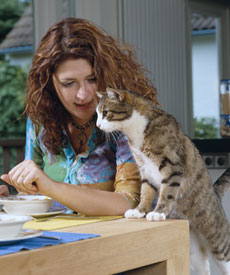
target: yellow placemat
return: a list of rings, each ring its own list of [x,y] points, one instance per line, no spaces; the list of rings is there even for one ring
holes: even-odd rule
[[[30,221],[25,223],[23,228],[25,229],[46,230],[53,230],[68,227],[98,222],[122,218],[122,216],[105,216],[89,217],[71,214],[66,214],[59,217],[51,217],[47,219],[42,218],[39,220],[40,219]]]

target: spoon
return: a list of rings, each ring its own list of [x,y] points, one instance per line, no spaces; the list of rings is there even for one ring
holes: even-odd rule
[[[2,210],[4,205],[2,204],[0,204],[0,212]]]

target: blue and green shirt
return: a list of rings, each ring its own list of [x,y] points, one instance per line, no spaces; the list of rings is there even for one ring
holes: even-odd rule
[[[95,126],[88,141],[87,148],[85,152],[76,155],[66,134],[67,144],[58,155],[51,155],[42,143],[40,138],[42,129],[36,137],[34,126],[29,118],[27,121],[26,142],[25,159],[30,159],[34,160],[36,164],[44,170],[49,177],[56,181],[69,183],[74,185],[85,184],[93,184],[95,188],[108,191],[113,191],[121,193],[128,201],[131,207],[133,208],[139,203],[140,187],[140,180],[137,166],[129,149],[127,138],[121,133],[104,140],[102,143],[98,144],[96,133],[98,129]]]

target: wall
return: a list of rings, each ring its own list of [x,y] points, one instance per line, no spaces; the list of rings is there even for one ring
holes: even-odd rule
[[[218,18],[217,31],[218,37],[217,37],[219,45],[219,65],[220,69],[219,71],[220,79],[226,79],[230,78],[230,50],[229,52],[230,44],[230,3],[226,1],[225,6],[221,1],[215,0],[217,1],[197,0],[188,0],[188,9],[189,13],[194,12],[205,14]]]
[[[143,1],[135,0],[127,0],[123,2],[123,39],[135,46],[136,51],[139,59],[151,73],[151,76],[159,92],[159,100],[165,110],[172,114],[176,117],[184,131],[189,134],[192,127],[191,123],[192,111],[191,89],[190,80],[187,75],[188,69],[190,66],[189,60],[190,56],[188,52],[187,19],[186,9],[187,5],[187,1],[181,0],[164,0],[160,1],[156,0],[147,0]]]
[[[21,66],[27,69],[29,68],[32,62],[32,54],[31,52],[29,53],[12,54],[6,54],[6,56],[5,56],[7,60],[10,60],[10,62],[12,65],[16,65]]]
[[[121,15],[119,14],[120,10],[120,2],[122,1],[116,0],[76,0],[75,3],[75,17],[85,18],[86,19],[91,21],[105,29],[109,34],[119,39],[121,37],[120,28],[120,21]]]
[[[218,54],[216,41],[215,34],[208,34],[204,35],[192,35],[192,52],[193,92],[193,108],[194,112],[193,115],[198,118],[205,117],[214,117],[219,121],[219,83],[218,60]],[[209,106],[209,108],[206,107]]]
[[[47,31],[50,26],[54,24],[58,21],[68,16],[73,15],[70,9],[71,8],[70,4],[72,3],[68,0],[33,0],[33,4],[34,24],[33,28],[34,30],[34,45],[35,49],[37,48],[41,38]]]

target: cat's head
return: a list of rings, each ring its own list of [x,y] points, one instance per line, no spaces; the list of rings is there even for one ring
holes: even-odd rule
[[[111,88],[107,88],[105,93],[97,92],[98,99],[100,99],[96,110],[98,115],[97,122],[97,127],[104,131],[108,132],[117,131],[123,131],[125,126],[132,115],[134,107],[133,104],[133,96],[130,92],[121,90],[116,90]]]

